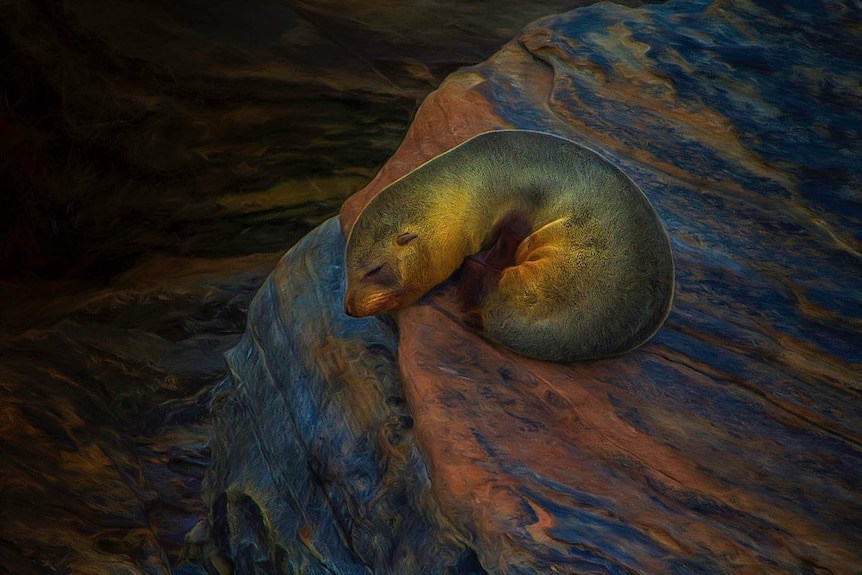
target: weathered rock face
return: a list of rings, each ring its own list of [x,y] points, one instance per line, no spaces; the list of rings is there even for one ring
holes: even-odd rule
[[[0,3],[0,436],[0,573],[201,574],[202,567],[184,561],[184,537],[207,512],[199,487],[209,460],[210,388],[225,375],[224,353],[241,339],[251,299],[287,248],[337,212],[344,199],[366,183],[399,143],[419,102],[451,71],[486,58],[534,18],[578,7],[582,0],[501,1],[492,14],[457,0],[430,3],[418,0],[371,6],[362,1],[272,1],[47,0]]]
[[[403,400],[397,358],[398,341],[392,326],[383,320],[353,320],[341,312],[343,240],[334,218],[307,236],[287,254],[251,304],[248,329],[242,341],[227,356],[231,369],[230,386],[215,399],[213,458],[207,490],[212,494],[212,543],[227,556],[208,560],[217,565],[226,560],[239,572],[260,572],[345,573],[388,573],[470,573],[476,565],[475,557],[437,507],[424,464],[412,438],[413,419]]]
[[[525,359],[494,347],[461,323],[452,287],[445,285],[396,318],[350,319],[341,313],[343,235],[328,221],[286,255],[253,303],[246,336],[228,356],[232,372],[215,401],[215,441],[207,494],[212,509],[204,562],[240,571],[422,573],[852,573],[862,571],[862,464],[859,387],[862,316],[860,173],[860,54],[850,6],[797,6],[792,9],[721,3],[681,3],[632,10],[604,4],[539,21],[488,61],[453,75],[422,106],[402,146],[371,184],[344,204],[340,224],[347,231],[367,200],[385,184],[473,134],[502,126],[545,130],[582,142],[612,159],[640,185],[667,225],[677,263],[677,296],[667,324],[647,345],[622,357],[563,365]]]

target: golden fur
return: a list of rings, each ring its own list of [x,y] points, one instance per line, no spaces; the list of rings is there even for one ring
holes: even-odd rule
[[[523,355],[547,360],[568,361],[614,355],[628,351],[648,340],[659,328],[670,310],[674,281],[673,261],[668,238],[654,209],[638,187],[617,168],[593,152],[569,140],[549,134],[522,130],[503,130],[481,134],[432,159],[385,188],[367,204],[351,230],[346,244],[345,267],[347,278],[345,309],[349,315],[364,316],[394,310],[411,304],[458,269],[466,258],[490,246],[501,222],[515,214],[526,224],[527,234],[514,253],[514,261],[499,271],[492,285],[482,293],[478,311],[487,337]]]

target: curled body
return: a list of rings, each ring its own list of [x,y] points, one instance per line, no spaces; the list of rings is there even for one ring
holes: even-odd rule
[[[571,361],[616,355],[635,348],[653,336],[669,313],[674,289],[674,265],[667,234],[649,200],[627,176],[600,155],[562,137],[528,130],[501,130],[480,134],[423,164],[378,193],[361,212],[349,234],[345,250],[345,313],[358,317],[389,312],[412,304],[435,286],[448,279],[470,256],[503,245],[491,264],[493,281],[484,282],[473,311],[486,337],[522,355],[553,361]]]

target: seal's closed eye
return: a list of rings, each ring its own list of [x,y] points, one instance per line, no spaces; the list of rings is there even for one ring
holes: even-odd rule
[[[370,279],[374,277],[375,275],[379,275],[383,268],[383,264],[381,264],[377,266],[368,271],[363,275],[363,279]]]

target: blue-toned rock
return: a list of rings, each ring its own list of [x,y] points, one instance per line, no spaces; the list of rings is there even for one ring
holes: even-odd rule
[[[244,341],[228,356],[233,374],[216,402],[216,437],[208,495],[212,508],[209,546],[213,561],[293,572],[458,573],[597,573],[846,574],[862,571],[862,404],[859,393],[862,340],[862,209],[859,195],[862,61],[855,8],[838,4],[672,3],[635,9],[604,3],[538,21],[485,63],[461,70],[425,100],[402,146],[370,185],[345,203],[341,228],[348,231],[366,202],[387,183],[478,132],[505,126],[547,131],[581,142],[612,160],[639,184],[665,223],[675,253],[677,296],[666,325],[644,346],[621,357],[566,365],[530,360],[497,348],[463,323],[454,286],[444,285],[396,318],[350,319],[341,313],[343,240],[331,220],[288,253],[257,297]]]

